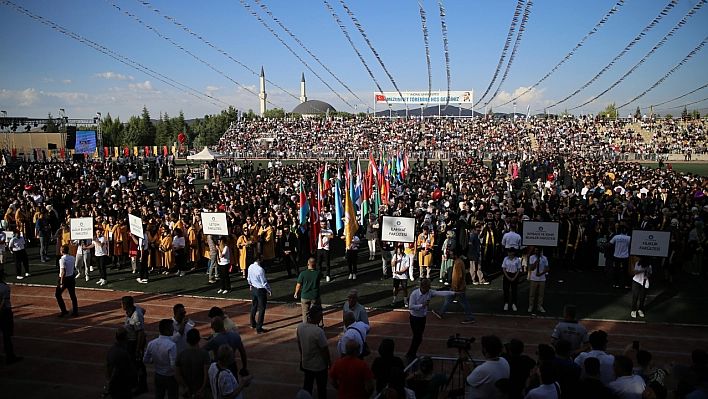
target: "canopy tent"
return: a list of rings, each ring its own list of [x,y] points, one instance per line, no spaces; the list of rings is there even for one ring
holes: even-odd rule
[[[214,152],[207,148],[205,148],[205,149],[198,153],[187,157],[188,160],[207,161],[209,161],[225,157],[225,156]]]

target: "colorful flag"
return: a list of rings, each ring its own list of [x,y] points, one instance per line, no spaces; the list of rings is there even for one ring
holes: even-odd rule
[[[329,164],[325,163],[324,172],[323,184],[324,183],[323,191],[329,190],[332,187],[329,179],[328,169],[328,165]]]
[[[341,182],[338,178],[335,183],[334,193],[335,197],[335,203],[334,205],[335,211],[336,225],[335,223],[337,233],[344,228],[343,222],[344,212],[341,195]]]
[[[314,206],[312,206],[310,210],[310,250],[313,254],[316,252],[318,245],[317,241],[319,237],[321,228],[320,227],[320,209]],[[311,195],[311,202],[316,203],[315,193],[312,190]]]
[[[304,190],[303,183],[301,180],[300,184],[299,201],[300,199],[299,221],[301,230],[303,233],[306,229],[307,223],[307,216],[309,213],[310,208],[305,191]]]
[[[351,188],[349,188],[345,196],[344,230],[345,236],[345,245],[347,248],[351,245],[352,240],[358,229],[355,210],[351,195]]]

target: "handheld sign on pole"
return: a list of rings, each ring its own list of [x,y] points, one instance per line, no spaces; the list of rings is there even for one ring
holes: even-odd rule
[[[663,258],[668,257],[671,234],[670,232],[662,231],[634,230],[632,232],[630,246],[630,255],[637,256],[641,256],[658,257]]]
[[[210,213],[203,212],[201,215],[204,234],[209,235],[222,235],[226,236],[229,234],[228,229],[227,222],[226,213]]]
[[[383,216],[382,224],[382,233],[381,240],[383,241],[400,242],[411,243],[416,241],[415,233],[415,218]]]
[[[82,218],[70,218],[70,237],[72,240],[93,239],[93,218],[89,217]]]
[[[142,238],[144,233],[143,230],[142,221],[140,217],[130,214],[128,214],[130,233],[140,238]]]
[[[527,246],[545,246],[550,247],[558,245],[558,222],[542,222],[524,221],[522,224],[522,245]]]

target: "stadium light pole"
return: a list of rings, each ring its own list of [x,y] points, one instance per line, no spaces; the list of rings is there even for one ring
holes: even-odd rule
[[[99,155],[99,159],[103,160],[105,155],[103,151],[103,144],[102,125],[102,121],[103,121],[101,112],[96,112],[96,116],[94,117],[94,121],[97,125],[97,147]]]

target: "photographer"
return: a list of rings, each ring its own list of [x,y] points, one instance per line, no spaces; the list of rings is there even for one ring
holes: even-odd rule
[[[483,336],[481,339],[482,353],[485,358],[485,362],[475,367],[470,374],[470,368],[468,363],[470,356],[467,350],[460,350],[459,357],[462,364],[464,374],[469,374],[465,381],[470,388],[468,398],[472,399],[496,397],[496,389],[495,384],[497,380],[510,377],[510,367],[508,363],[505,359],[499,357],[502,351],[503,346],[501,340],[496,336]]]

